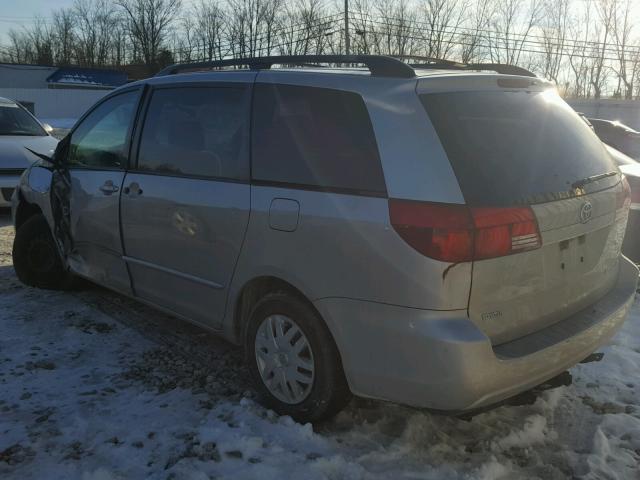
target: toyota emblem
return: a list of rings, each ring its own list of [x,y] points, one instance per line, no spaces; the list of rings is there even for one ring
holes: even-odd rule
[[[591,219],[592,215],[592,208],[593,210],[592,204],[588,201],[586,201],[582,206],[580,212],[580,220],[582,223],[586,223]]]

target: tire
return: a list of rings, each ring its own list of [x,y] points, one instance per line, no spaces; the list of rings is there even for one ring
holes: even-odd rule
[[[15,236],[12,253],[14,266],[18,279],[25,285],[44,289],[61,290],[70,290],[74,284],[74,276],[64,268],[56,245],[45,217],[40,213],[27,219],[18,229]]]
[[[332,417],[345,407],[351,398],[351,394],[343,370],[338,350],[328,329],[315,310],[302,300],[285,292],[270,293],[257,302],[250,314],[245,337],[245,349],[246,359],[256,388],[264,405],[281,415],[287,415],[302,423],[323,421]],[[277,337],[280,342],[278,347],[268,332],[277,330],[278,323],[283,327],[284,336]],[[273,375],[270,380],[263,380],[264,372],[271,370],[269,366],[273,367]],[[301,383],[291,378],[300,378],[293,371],[303,375],[305,379]],[[306,340],[306,346],[297,354],[291,353],[302,345]],[[282,382],[284,372],[289,381]],[[294,327],[300,330],[292,334]],[[307,370],[307,364],[313,368]],[[286,335],[293,335],[289,340]],[[265,358],[271,359],[265,363]]]

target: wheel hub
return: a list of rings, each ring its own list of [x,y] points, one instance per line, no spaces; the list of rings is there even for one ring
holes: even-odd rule
[[[287,354],[281,352],[279,353],[274,354],[274,362],[276,366],[280,368],[287,367],[289,364],[289,359]]]
[[[283,402],[290,404],[296,404],[302,402],[309,394],[313,385],[314,375],[314,361],[310,343],[301,328],[291,319],[283,315],[270,315],[263,320],[257,331],[255,341],[255,353],[258,370],[264,384],[271,394]]]

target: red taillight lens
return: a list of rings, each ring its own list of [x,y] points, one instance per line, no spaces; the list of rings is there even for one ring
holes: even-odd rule
[[[450,262],[461,262],[471,260],[473,243],[472,231],[473,225],[467,206],[430,203],[390,199],[389,204],[391,223],[398,234],[411,246],[419,252],[429,257]]]
[[[531,209],[527,207],[503,208],[469,208],[463,205],[440,204],[390,199],[389,203],[391,223],[396,231],[408,244],[421,253],[432,258],[449,262],[460,262],[498,257],[540,247],[541,242],[535,217]]]
[[[528,207],[491,208],[470,208],[476,229],[475,234],[475,248],[474,259],[492,258],[537,248],[541,245],[537,224],[532,210]]]

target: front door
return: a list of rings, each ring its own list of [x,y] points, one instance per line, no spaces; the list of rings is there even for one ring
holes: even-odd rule
[[[56,236],[65,238],[65,253],[67,261],[72,271],[99,284],[127,293],[131,291],[129,278],[123,256],[120,234],[119,211],[119,200],[127,162],[132,128],[140,94],[139,88],[112,96],[95,107],[74,129],[65,141],[68,145],[65,149],[64,168],[56,174],[60,177],[54,184],[53,198],[60,204],[53,207],[63,213],[66,221],[56,221]]]
[[[227,293],[248,223],[250,204],[248,137],[249,133],[250,83],[232,83],[179,87],[155,87],[149,96],[138,148],[137,166],[125,176],[121,200],[121,218],[125,259],[131,273],[135,295],[195,321],[215,327],[224,315]]]

